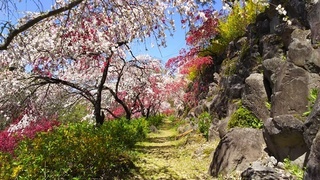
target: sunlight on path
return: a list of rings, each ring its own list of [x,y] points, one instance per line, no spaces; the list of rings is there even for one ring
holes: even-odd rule
[[[178,179],[184,179],[188,180],[193,179],[211,179],[208,175],[208,168],[212,157],[212,153],[218,142],[206,142],[204,138],[199,134],[191,134],[177,139],[178,133],[174,123],[166,120],[157,133],[150,133],[146,141],[137,144],[137,151],[138,155],[136,160],[134,162],[137,168],[135,179],[144,179],[148,180],[155,179],[171,180]]]

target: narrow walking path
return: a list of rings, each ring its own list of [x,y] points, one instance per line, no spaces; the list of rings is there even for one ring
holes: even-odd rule
[[[179,179],[184,179],[188,180],[193,179],[210,179],[207,173],[212,156],[211,155],[217,143],[209,143],[199,134],[190,131],[185,134],[179,135],[175,127],[175,123],[168,120],[165,120],[164,124],[160,126],[158,132],[149,134],[145,142],[141,142],[137,144],[137,158],[134,163],[137,168],[135,179],[144,179],[148,180],[157,179],[157,180],[162,179],[170,180]]]

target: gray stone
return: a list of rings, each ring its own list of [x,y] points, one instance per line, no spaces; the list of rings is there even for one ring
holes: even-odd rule
[[[208,110],[208,108],[204,102],[206,101],[202,101],[200,102],[199,100],[199,104],[196,108],[195,106],[193,113],[194,111],[194,116],[197,117],[204,112],[207,112]]]
[[[225,135],[221,140],[218,146],[215,151],[213,159],[210,165],[209,172],[210,175],[216,177],[220,174],[224,175],[229,174],[234,171],[243,171],[253,162],[263,157],[268,155],[264,152],[265,146],[261,130],[248,128],[234,128]]]
[[[288,56],[288,61],[292,62],[296,65],[300,67],[304,67],[306,66],[306,62],[310,60],[312,56],[313,50],[313,48],[310,42],[311,41],[301,40],[295,40],[289,45]]]
[[[245,81],[245,86],[244,91],[242,97],[242,101],[243,105],[247,108],[258,118],[264,121],[268,119],[270,116],[269,110],[266,106],[266,102],[268,102],[268,99],[266,91],[263,80],[263,76],[262,74],[254,73],[249,76]]]
[[[246,170],[241,173],[241,180],[287,180],[296,179],[289,174],[284,171],[284,170],[276,168],[267,167],[262,164],[258,161],[252,164],[252,167],[247,168]]]
[[[309,94],[308,83],[309,77],[309,73],[305,70],[287,61],[280,69],[276,75],[276,80],[275,85],[273,89],[273,93],[271,97],[271,105],[272,103],[271,112],[271,117],[288,114],[297,115],[302,115],[307,109],[308,102],[307,98]]]
[[[309,30],[295,29],[291,34],[291,40],[293,41],[297,40],[298,41],[307,41],[305,40],[309,39],[309,37],[311,33],[311,31]]]
[[[218,84],[214,83],[210,83],[209,85],[209,89],[207,94],[206,97],[208,98],[212,97],[218,93],[219,87],[218,89]]]
[[[313,50],[311,57],[311,59],[307,62],[306,66],[306,70],[307,69],[311,72],[315,73],[319,73],[320,71],[320,49],[315,49],[317,50]]]
[[[149,127],[150,131],[150,132],[157,133],[158,133],[158,130],[156,126],[152,125]]]
[[[220,120],[215,118],[212,120],[212,124],[211,122],[208,133],[208,141],[214,141],[218,139],[219,139],[218,125],[220,124]]]
[[[262,50],[262,55],[263,59],[268,59],[279,56],[279,54],[283,53],[282,48],[283,46],[281,37],[280,37],[275,34],[269,34],[264,36],[260,39],[260,43],[259,45]]]
[[[309,84],[308,86],[309,90],[316,88],[320,89],[320,75],[317,73],[309,73]]]
[[[230,98],[230,99],[234,99],[241,98],[243,87],[244,89],[244,85],[243,78],[236,74],[230,76],[222,78],[222,79],[221,83],[223,87],[226,87],[225,92],[227,94],[224,94]]]
[[[255,169],[250,167],[241,173],[241,179],[244,180],[280,180],[279,176],[280,176],[274,169],[266,167],[260,167],[259,169]]]
[[[308,149],[304,141],[303,134],[303,122],[302,122],[291,115],[281,115],[267,120],[264,125],[263,132],[264,138],[267,145],[267,149],[270,154],[274,156],[278,161],[282,161],[286,158],[290,158],[291,160],[295,160],[305,153]]]
[[[320,26],[320,4],[317,0],[314,4],[309,5],[310,9],[308,12],[308,21],[310,26],[311,32],[311,38],[313,43],[316,43],[320,41],[320,30],[319,32]]]
[[[320,132],[319,130],[315,137],[313,143],[311,147],[310,155],[309,155],[307,163],[306,170],[304,174],[304,180],[312,180],[319,179],[320,175]]]
[[[228,122],[230,118],[231,117],[228,117],[222,120],[220,120],[220,123],[218,125],[218,133],[221,140],[227,133],[228,131]]]
[[[271,89],[275,88],[274,87],[275,81],[276,83],[276,78],[275,73],[282,67],[285,62],[284,60],[283,60],[279,57],[272,57],[274,58],[264,60],[262,64],[263,64],[263,71],[264,77],[268,82]]]
[[[299,157],[292,161],[290,162],[293,164],[299,166],[302,170],[304,168],[306,164],[306,161],[307,157],[306,159],[307,152],[303,154]]]
[[[270,156],[268,159],[267,167],[275,167],[276,166],[278,162],[276,158],[274,156]]]
[[[313,49],[311,42],[309,39],[307,39],[310,33],[310,30],[304,30],[296,29],[292,32],[291,36],[292,42],[289,46],[288,49],[288,60],[289,62],[293,62],[296,66],[302,67],[306,69],[310,72],[319,72],[320,66],[320,55],[318,51]]]
[[[194,128],[191,126],[193,125],[187,124],[183,125],[182,125],[177,128],[178,133],[181,134],[186,132]]]

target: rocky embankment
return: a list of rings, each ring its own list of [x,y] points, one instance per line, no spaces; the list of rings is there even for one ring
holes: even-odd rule
[[[293,163],[305,169],[304,179],[309,180],[320,179],[320,95],[313,105],[309,98],[314,92],[320,92],[320,50],[319,46],[320,40],[320,2],[290,0],[288,1],[272,1],[271,4],[284,4],[292,24],[285,23],[272,5],[266,12],[259,15],[255,24],[249,25],[246,35],[230,43],[227,53],[216,58],[216,62],[223,62],[215,64],[216,70],[213,76],[215,80],[210,85],[210,89],[206,96],[199,104],[199,106],[191,110],[188,116],[196,119],[202,112],[208,111],[213,117],[210,129],[210,140],[220,140],[209,169],[211,175],[215,177],[223,175],[227,176],[235,172],[242,175],[242,179],[293,179],[297,178],[283,171],[282,164],[285,160],[289,160]],[[252,114],[263,122],[263,129],[237,128],[227,129],[229,119],[239,107],[239,100],[242,106],[249,110]]]

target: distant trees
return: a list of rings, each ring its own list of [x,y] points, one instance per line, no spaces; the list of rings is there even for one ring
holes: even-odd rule
[[[196,21],[201,19],[205,22],[207,18],[204,12],[199,10],[198,4],[194,0],[169,2],[160,0],[152,1],[135,0],[131,1],[119,0],[106,1],[102,0],[84,0],[63,1],[57,0],[49,12],[37,12],[29,13],[17,21],[17,26],[1,26],[7,31],[2,31],[0,50],[0,62],[2,73],[15,73],[14,77],[6,82],[16,83],[17,91],[25,93],[23,97],[41,97],[43,101],[48,99],[51,92],[63,90],[67,97],[68,104],[79,99],[85,99],[93,106],[96,123],[102,125],[104,120],[104,112],[109,113],[105,115],[114,118],[125,115],[128,120],[133,115],[140,114],[146,116],[160,108],[163,96],[160,85],[162,72],[160,62],[148,56],[134,56],[130,50],[130,42],[137,39],[142,41],[148,37],[155,37],[159,46],[165,45],[165,32],[173,29],[175,23],[171,15],[175,12],[179,12],[185,24],[192,27]],[[41,95],[36,94],[40,89],[44,89]]]

